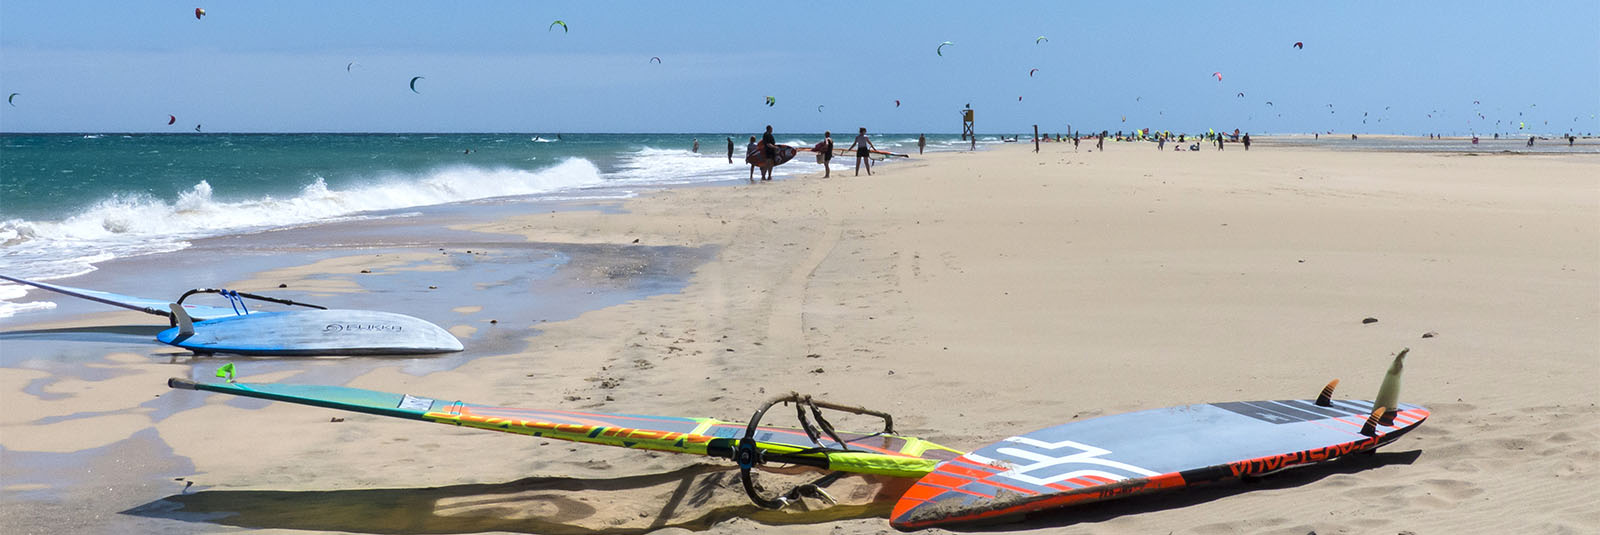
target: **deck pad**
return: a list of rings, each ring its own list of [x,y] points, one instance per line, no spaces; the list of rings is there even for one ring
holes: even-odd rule
[[[1430,414],[1424,407],[1402,404],[1392,426],[1378,425],[1374,437],[1360,432],[1374,408],[1371,401],[1337,400],[1325,408],[1310,400],[1276,400],[1190,405],[1099,417],[1014,436],[946,462],[918,481],[897,503],[891,515],[891,525],[903,529],[976,522],[1068,505],[1275,471],[1329,460],[1384,445],[1421,423]]]

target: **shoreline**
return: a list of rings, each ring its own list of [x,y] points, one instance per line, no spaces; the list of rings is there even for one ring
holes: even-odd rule
[[[647,246],[713,250],[679,291],[657,293],[539,325],[516,351],[417,375],[383,363],[343,378],[349,386],[505,405],[743,419],[769,393],[793,390],[892,412],[903,432],[964,449],[1020,432],[1099,415],[1196,402],[1309,396],[1331,377],[1343,377],[1350,398],[1370,395],[1390,354],[1408,345],[1413,350],[1402,400],[1430,406],[1436,417],[1390,450],[1419,453],[1411,462],[1322,471],[1287,483],[1195,501],[1189,493],[1167,494],[1109,516],[1066,512],[1075,521],[999,528],[1145,533],[1180,525],[1225,530],[1583,530],[1597,522],[1580,504],[1593,496],[1595,441],[1600,435],[1591,378],[1600,368],[1597,321],[1600,193],[1588,155],[1471,159],[1446,155],[1298,150],[1204,152],[1163,160],[1135,150],[1033,153],[1022,143],[897,162],[871,177],[802,175],[756,185],[664,189],[621,202],[618,209],[518,214],[451,229],[506,236],[503,242],[617,248],[616,260],[577,270],[582,280],[602,281],[631,270],[628,251]],[[491,530],[534,526],[544,505],[518,477],[616,482],[624,489],[576,494],[627,514],[573,519],[571,525],[664,527],[718,513],[690,509],[662,516],[660,494],[619,483],[695,467],[700,459],[585,446],[167,390],[161,381],[176,368],[151,361],[149,344],[123,360],[139,370],[103,380],[67,379],[28,388],[45,376],[0,369],[8,399],[34,398],[25,414],[72,402],[68,415],[100,410],[120,422],[159,418],[123,440],[161,442],[192,472],[131,490],[118,509],[180,503],[192,517],[152,510],[113,516],[97,501],[25,509],[7,498],[8,532],[88,513],[114,517],[97,526],[116,530],[349,529],[348,520],[267,511],[249,492],[272,491],[303,507],[332,499],[374,519],[397,512],[380,504],[444,486],[451,499],[420,515],[440,525],[489,517]],[[694,481],[737,519],[711,523],[711,533],[746,531],[876,533],[888,526],[871,508],[838,518],[748,521],[741,490],[698,471]],[[462,284],[460,307],[493,306],[478,278],[458,271],[417,272]],[[240,381],[290,380],[301,370],[239,362]],[[149,406],[122,414],[106,395],[179,404],[169,415]],[[288,267],[300,279],[352,277],[343,266]],[[7,433],[54,434],[35,417],[6,419]],[[505,496],[505,508],[450,505]],[[1461,511],[1455,503],[1474,499],[1497,505]],[[1397,505],[1383,513],[1366,511],[1373,498]],[[195,366],[190,378],[208,379],[211,366]],[[261,514],[217,515],[242,505]],[[197,482],[187,495],[173,478]],[[1559,480],[1517,474],[1565,473]]]

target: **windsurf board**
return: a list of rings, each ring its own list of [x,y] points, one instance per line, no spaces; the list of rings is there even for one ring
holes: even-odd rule
[[[387,312],[331,309],[252,313],[247,316],[232,316],[193,323],[193,333],[185,333],[182,325],[163,331],[156,336],[158,341],[202,353],[223,353],[270,356],[347,355],[399,355],[430,354],[463,351],[463,344],[451,334],[434,324],[411,316]]]
[[[1333,400],[1323,407],[1314,400],[1272,400],[1189,405],[1099,417],[1043,429],[1003,440],[944,463],[922,478],[899,499],[891,514],[891,525],[902,530],[988,522],[1042,510],[1233,478],[1265,474],[1371,450],[1395,440],[1427,419],[1430,411],[1417,405],[1399,404],[1391,425],[1376,423],[1368,435],[1362,433],[1374,411],[1373,401]]]

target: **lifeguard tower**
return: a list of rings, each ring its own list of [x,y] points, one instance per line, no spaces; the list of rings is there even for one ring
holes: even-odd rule
[[[971,144],[970,147],[975,149],[975,145],[976,137],[974,129],[974,112],[969,105],[961,110],[961,114],[963,118],[963,127],[962,140],[970,140]]]

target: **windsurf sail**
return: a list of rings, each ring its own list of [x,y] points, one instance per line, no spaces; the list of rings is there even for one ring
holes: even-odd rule
[[[323,309],[327,307],[248,293],[221,289],[193,289],[183,294],[176,301],[193,321],[200,321],[246,315],[251,313],[243,300],[250,299],[287,305]],[[26,285],[106,304],[168,318],[175,322],[176,318],[169,307],[174,301],[130,296],[113,293],[44,283],[0,275],[0,280]],[[213,293],[221,295],[229,300],[230,308],[185,304],[184,300],[197,293]]]
[[[173,317],[168,307],[170,300],[144,298],[38,282],[1,275],[0,279],[119,307],[169,318]],[[200,321],[237,315],[236,309],[186,304],[183,309],[195,320]]]
[[[876,433],[847,433],[834,431],[820,416],[819,407],[838,410],[841,406],[815,402],[804,396],[793,397],[803,425],[801,429],[762,426],[702,418],[616,414],[550,409],[529,409],[468,403],[431,397],[334,386],[263,383],[204,383],[174,377],[167,382],[170,388],[204,391],[377,415],[582,443],[725,458],[740,461],[741,468],[768,463],[799,464],[833,471],[915,478],[932,472],[939,462],[959,456],[963,453],[922,439],[894,434],[888,419],[884,430]],[[805,419],[807,407],[818,420],[816,425]],[[765,407],[752,419],[758,423]]]

